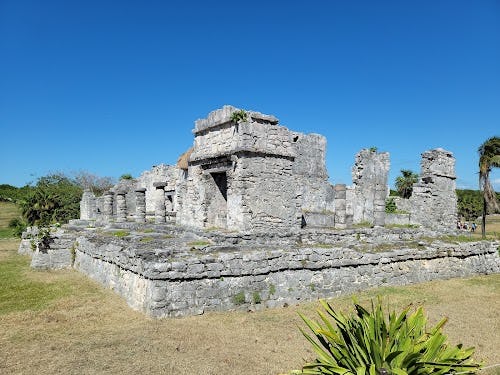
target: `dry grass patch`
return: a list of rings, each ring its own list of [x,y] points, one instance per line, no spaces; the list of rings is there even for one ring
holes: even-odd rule
[[[486,219],[486,234],[489,239],[493,239],[500,240],[500,215],[488,215]],[[477,227],[475,232],[471,234],[473,238],[481,239],[481,223],[479,220],[477,223]]]
[[[255,313],[241,312],[208,313],[202,316],[171,319],[154,320],[130,309],[121,298],[76,272],[70,271],[35,272],[28,269],[28,260],[20,271],[27,282],[56,283],[66,284],[71,292],[50,301],[39,311],[27,310],[0,314],[0,373],[19,374],[190,374],[267,374],[277,374],[301,367],[304,358],[311,359],[313,354],[297,327],[302,324],[297,311],[313,318],[318,303],[307,303],[286,308],[264,310]],[[500,274],[474,278],[434,282],[400,288],[384,288],[359,294],[358,299],[364,303],[377,294],[383,294],[396,310],[410,303],[423,304],[432,324],[444,316],[451,318],[445,329],[452,343],[462,342],[467,346],[477,346],[477,358],[493,363],[500,363],[500,336],[500,319],[498,315],[500,300]],[[331,300],[334,305],[348,312],[352,305],[349,296]],[[14,246],[8,257],[26,259],[15,254]]]

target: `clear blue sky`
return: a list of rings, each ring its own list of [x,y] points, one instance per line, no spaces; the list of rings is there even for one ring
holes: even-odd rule
[[[420,154],[427,149],[442,147],[453,152],[457,159],[458,188],[477,188],[477,148],[487,138],[500,134],[500,0],[352,1],[317,0],[307,1],[106,1],[0,0],[0,182],[20,186],[50,172],[85,170],[99,175],[117,177],[127,172],[135,176],[159,163],[174,164],[181,153],[191,146],[193,121],[226,104],[275,115],[282,125],[296,131],[321,133],[328,138],[327,164],[331,182],[350,184],[355,153],[362,148],[375,146],[391,154],[390,185],[402,168],[419,171]],[[500,172],[492,173],[496,189],[500,189]]]

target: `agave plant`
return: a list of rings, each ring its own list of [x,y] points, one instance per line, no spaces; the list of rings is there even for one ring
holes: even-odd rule
[[[312,345],[317,356],[316,360],[303,366],[302,370],[294,371],[295,374],[387,375],[456,374],[475,374],[481,365],[471,359],[474,348],[463,349],[461,344],[454,346],[447,344],[447,338],[442,332],[442,328],[448,319],[443,319],[429,331],[426,327],[427,323],[422,307],[417,308],[412,314],[409,306],[399,314],[391,312],[386,320],[382,305],[380,297],[377,302],[371,301],[371,312],[355,302],[355,315],[347,316],[335,310],[324,300],[319,301],[325,311],[319,310],[320,323],[300,315],[312,333],[313,337],[301,329],[302,333]]]

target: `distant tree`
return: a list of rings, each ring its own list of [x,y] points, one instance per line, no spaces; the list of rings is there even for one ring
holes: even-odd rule
[[[414,171],[402,169],[401,172],[401,176],[398,176],[395,183],[396,189],[400,197],[405,198],[410,198],[412,194],[413,188],[413,184],[417,182],[419,177],[417,173],[412,172]]]
[[[478,148],[479,158],[479,186],[483,194],[482,226],[482,235],[484,239],[485,237],[486,214],[489,212],[499,212],[499,207],[496,195],[489,179],[489,175],[493,167],[500,167],[500,138],[495,136],[488,139]]]
[[[63,174],[52,174],[39,178],[37,183],[32,189],[24,200],[20,203],[23,216],[29,225],[33,225],[46,226],[57,222],[61,223],[65,223],[71,219],[79,218],[79,204],[82,193],[82,188],[73,180]]]
[[[74,180],[81,188],[85,190],[89,190],[98,196],[101,195],[115,185],[115,180],[110,177],[101,177],[86,171],[80,171],[75,174]]]
[[[463,217],[467,221],[475,220],[481,215],[482,211],[482,193],[478,190],[466,190],[456,189],[457,199],[457,203],[458,213],[459,217]]]
[[[28,193],[32,188],[31,186],[27,185],[23,187],[19,188],[8,184],[0,184],[0,201],[4,201],[17,202],[22,200],[26,197]]]

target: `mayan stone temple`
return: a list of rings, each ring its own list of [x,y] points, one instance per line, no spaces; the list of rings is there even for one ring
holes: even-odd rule
[[[73,267],[121,295],[131,307],[154,317],[168,317],[198,314],[213,310],[256,309],[281,306],[322,297],[330,297],[383,285],[400,285],[437,279],[500,272],[500,260],[495,242],[458,242],[445,239],[456,234],[457,202],[455,191],[455,160],[451,152],[441,149],[426,151],[422,154],[420,177],[409,199],[395,199],[399,213],[387,214],[385,209],[388,196],[389,153],[364,148],[353,158],[352,185],[330,184],[325,164],[326,138],[320,135],[295,132],[279,124],[279,120],[271,115],[225,106],[194,123],[194,144],[180,157],[175,165],[157,165],[134,180],[123,180],[100,197],[86,190],[81,199],[81,218],[52,231],[49,246],[42,247],[36,228],[30,228],[23,236],[19,252],[32,254],[32,267],[42,269]]]

